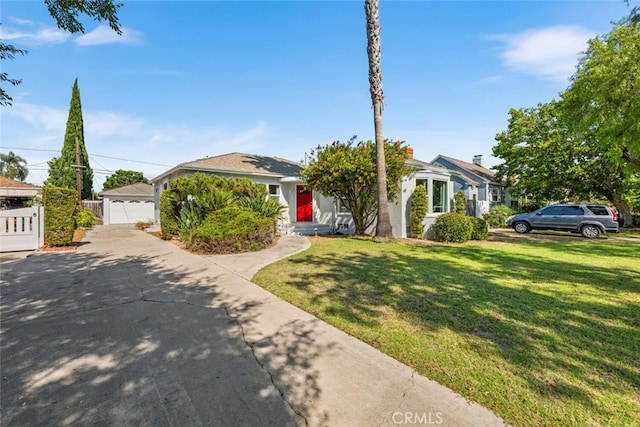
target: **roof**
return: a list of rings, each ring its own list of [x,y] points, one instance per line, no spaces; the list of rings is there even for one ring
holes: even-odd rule
[[[41,187],[27,183],[0,176],[0,188],[9,188],[30,189],[41,189]]]
[[[418,170],[424,170],[430,172],[436,172],[443,173],[449,175],[457,175],[460,173],[444,167],[433,163],[426,162],[412,158],[404,160],[406,164]]]
[[[298,177],[303,168],[302,164],[281,158],[249,154],[235,152],[233,153],[209,157],[179,164],[173,168],[154,178],[155,181],[178,170],[186,170],[225,173],[230,173],[244,175],[252,175],[282,177]]]
[[[467,162],[442,155],[438,155],[434,161],[435,162],[439,157],[453,164],[461,169],[466,172],[468,172],[488,182],[497,182],[495,178],[495,173],[488,169],[482,166],[473,163]]]
[[[136,183],[133,184],[109,190],[104,191],[98,194],[104,196],[154,196],[153,186],[149,184],[143,183]]]

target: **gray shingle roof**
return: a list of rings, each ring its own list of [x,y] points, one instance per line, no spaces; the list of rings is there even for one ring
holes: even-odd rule
[[[153,196],[154,194],[152,185],[143,183],[137,183],[101,192],[100,195],[115,196]]]

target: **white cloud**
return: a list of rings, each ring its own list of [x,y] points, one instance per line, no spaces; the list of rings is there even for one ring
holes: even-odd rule
[[[565,81],[574,73],[580,53],[586,50],[588,40],[596,35],[595,33],[578,26],[558,26],[528,30],[513,34],[504,34],[492,36],[491,39],[503,41],[506,45],[500,55],[506,66],[512,70],[540,76],[549,79],[559,81]]]
[[[29,45],[58,44],[66,42],[69,38],[69,34],[55,27],[45,27],[32,31],[19,31],[9,27],[5,28],[0,27],[0,39],[16,41]]]
[[[92,31],[82,35],[75,39],[74,43],[81,46],[89,46],[107,44],[137,44],[141,43],[141,33],[130,28],[124,27],[122,29],[122,33],[120,36],[108,26],[104,25],[100,25]]]

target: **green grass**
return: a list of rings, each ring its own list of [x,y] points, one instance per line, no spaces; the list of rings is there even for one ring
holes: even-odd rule
[[[466,398],[486,406],[513,425],[608,426],[639,425],[640,413],[640,245],[609,240],[595,240],[488,242],[462,245],[416,246],[399,243],[377,244],[367,240],[353,238],[315,239],[310,250],[264,268],[252,280],[264,288],[414,368],[418,372],[451,388]]]

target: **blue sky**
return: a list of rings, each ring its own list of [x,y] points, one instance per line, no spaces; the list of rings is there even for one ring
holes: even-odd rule
[[[103,24],[87,19],[85,35],[71,35],[57,29],[42,1],[1,1],[0,39],[30,53],[2,63],[2,71],[24,82],[16,87],[5,87],[14,99],[13,107],[0,107],[0,152],[13,151],[27,160],[30,171],[27,181],[39,185],[48,177],[46,161],[60,154],[73,82],[78,77],[85,125],[85,143],[94,171],[94,190],[100,190],[107,176],[117,169],[139,170],[150,178],[179,163],[235,151],[283,157],[300,162],[314,147],[357,135],[359,140],[373,139],[373,123],[369,88],[363,1],[126,1],[118,14],[125,34],[119,37]],[[419,160],[430,161],[439,154],[470,161],[473,155],[483,154],[486,167],[500,162],[491,156],[495,134],[506,129],[509,108],[531,107],[554,98],[567,87],[580,53],[589,38],[606,32],[631,9],[622,1],[380,1],[385,137],[408,142]]]

